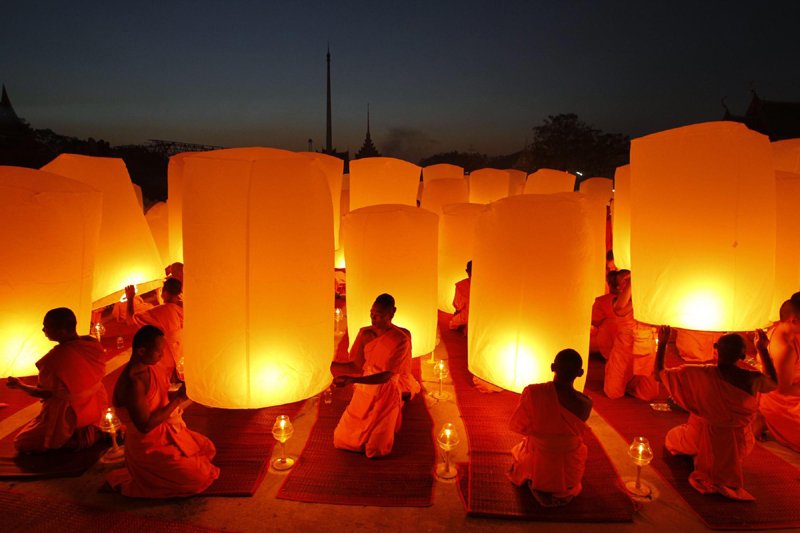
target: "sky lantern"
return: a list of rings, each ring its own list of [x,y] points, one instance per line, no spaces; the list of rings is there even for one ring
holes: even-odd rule
[[[161,258],[161,264],[165,267],[171,264],[170,260],[169,243],[169,229],[168,206],[167,202],[158,202],[152,205],[145,214],[145,218],[157,247]]]
[[[72,308],[78,320],[78,332],[85,335],[89,332],[92,303],[92,276],[100,231],[103,194],[88,185],[54,174],[26,168],[0,166],[0,240],[5,250],[0,266],[0,377],[35,375],[38,371],[34,364],[55,345],[42,334],[42,322],[47,311],[60,307]]]
[[[506,171],[509,175],[509,189],[508,196],[513,196],[523,194],[527,177],[527,173],[523,171],[514,169],[507,169]]]
[[[776,188],[771,149],[767,137],[752,131],[740,123],[726,121],[698,124],[669,130],[633,140],[631,151],[631,260],[633,275],[633,304],[638,321],[700,331],[746,331],[768,324],[772,300],[775,268]]]
[[[143,193],[141,188],[138,184],[134,183],[132,183],[133,189],[140,207],[140,208],[144,214],[144,206]]]
[[[800,139],[787,139],[789,140],[778,141],[771,143],[773,154],[775,169],[795,173],[800,173]]]
[[[341,227],[341,220],[346,214],[350,212],[350,177],[349,173],[343,175],[341,196],[340,201],[340,229]],[[334,256],[335,268],[340,268],[342,269],[346,267],[345,257],[343,244],[340,234],[339,245],[335,252]]]
[[[570,192],[574,191],[575,181],[575,175],[567,172],[549,169],[540,169],[528,176],[524,191],[525,194],[549,194],[563,192]]]
[[[507,171],[487,168],[470,172],[469,179],[470,197],[469,202],[475,203],[487,204],[508,196],[509,190],[510,176]]]
[[[797,209],[800,204],[800,174],[778,170],[776,174],[776,258],[775,285],[770,320],[779,321],[779,309],[783,302],[796,292],[800,291],[800,233],[797,229]]]
[[[341,198],[344,161],[339,158],[317,152],[301,152],[298,154],[307,156],[319,162],[325,173],[330,189],[332,199],[334,227],[334,245],[335,249],[339,249],[339,233],[341,213]]]
[[[196,153],[197,152],[185,152],[171,156],[169,160],[168,169],[168,196],[170,207],[168,213],[169,229],[170,256],[169,260],[170,264],[174,262],[183,262],[182,214],[183,194],[183,177],[184,159]]]
[[[579,190],[580,192],[596,198],[603,202],[605,205],[609,205],[614,194],[614,187],[613,182],[610,178],[597,177],[584,180],[580,183]]]
[[[82,182],[103,193],[103,211],[98,248],[95,262],[92,295],[94,309],[117,302],[124,293],[124,286],[135,284],[140,295],[158,287],[163,283],[164,271],[158,250],[135,194],[124,161],[118,158],[94,157],[70,154],[62,154],[41,169]]]
[[[463,203],[468,202],[469,197],[469,193],[467,181],[462,178],[444,178],[431,181],[425,186],[420,207],[441,216],[443,205],[454,203]]]
[[[593,253],[597,246],[595,233],[590,229],[591,217],[590,202],[580,194],[566,195],[522,195],[500,200],[488,206],[477,222],[474,244],[468,343],[469,370],[478,377],[505,389],[520,392],[529,384],[552,380],[551,364],[557,352],[566,348],[576,349],[587,362],[592,301],[596,298],[595,283],[585,282],[594,276]],[[576,389],[583,390],[585,376],[576,380]]]
[[[398,159],[386,157],[372,157],[350,161],[350,211],[366,206],[385,204],[400,204],[412,206],[416,206],[416,202],[419,184],[420,167],[411,163]]]
[[[204,405],[227,408],[258,408],[289,403],[315,395],[330,385],[331,335],[333,328],[331,269],[333,258],[333,211],[328,181],[318,161],[285,151],[261,148],[208,151],[185,159],[183,178],[183,228],[185,269],[185,372],[188,397]]]
[[[422,172],[423,180],[426,185],[432,180],[453,178],[464,178],[464,171],[463,167],[445,163],[441,164],[437,164],[428,166],[422,168]]]
[[[424,209],[396,204],[370,206],[354,210],[343,218],[342,231],[347,263],[347,285],[348,330],[351,346],[360,328],[370,325],[369,311],[376,297],[384,292],[390,294],[395,298],[397,310],[393,323],[410,330],[412,337],[412,356],[417,357],[430,353],[435,348],[437,321],[437,254],[438,216]]]
[[[630,165],[625,165],[617,168],[615,173],[614,186],[613,219],[613,247],[615,263],[618,269],[630,269],[631,198]]]
[[[467,277],[466,270],[467,262],[473,259],[473,250],[475,226],[481,213],[487,208],[485,204],[456,203],[443,206],[439,222],[438,287],[438,305],[440,310],[451,313],[455,311],[453,304],[456,283]]]

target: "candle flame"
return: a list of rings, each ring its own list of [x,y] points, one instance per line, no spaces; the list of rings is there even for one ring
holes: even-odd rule
[[[446,429],[445,432],[446,435],[448,439],[449,439],[451,435],[451,431],[450,429]]]
[[[285,424],[286,424],[285,420],[281,420],[280,423],[280,425],[281,429],[285,429]]]

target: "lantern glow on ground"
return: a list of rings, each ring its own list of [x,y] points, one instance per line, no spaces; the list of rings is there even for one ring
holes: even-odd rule
[[[410,330],[412,337],[412,353],[415,358],[428,353],[435,349],[437,320],[437,257],[438,217],[429,211],[404,205],[379,205],[353,210],[342,219],[342,236],[347,260],[347,297],[348,331],[351,347],[360,328],[370,325],[369,311],[377,296],[386,292],[395,298],[397,309],[393,324]]]
[[[82,334],[89,332],[92,307],[92,277],[101,223],[103,195],[86,184],[42,171],[16,167],[0,166],[0,241],[7,252],[0,264],[0,377],[37,375],[36,361],[54,347],[54,343],[46,338],[42,330],[43,318],[49,310],[60,307],[71,308],[78,319],[78,332]]]
[[[256,148],[205,152],[185,159],[183,217],[184,255],[188,265],[185,276],[185,376],[189,398],[205,405],[228,408],[258,408],[289,403],[316,395],[330,384],[331,336],[333,329],[331,266],[333,259],[333,218],[329,183],[318,163],[307,157],[279,150]]]
[[[520,392],[529,384],[552,380],[551,363],[558,352],[566,348],[576,349],[586,359],[589,343],[589,322],[596,289],[595,276],[596,233],[589,227],[594,211],[589,201],[580,194],[565,195],[523,195],[501,200],[490,205],[478,220],[475,235],[469,323],[469,370],[478,377],[505,389]],[[586,377],[576,379],[575,388],[581,391]]]
[[[122,159],[63,154],[46,165],[42,169],[86,184],[103,193],[103,211],[94,271],[92,295],[94,309],[117,302],[126,285],[137,284],[141,294],[161,285],[164,273],[159,252],[134,192],[125,164]]]
[[[383,157],[375,157],[350,161],[350,211],[363,207],[384,204],[401,204],[416,207],[417,196],[419,185],[420,167],[411,163],[398,159]]]
[[[633,140],[631,152],[631,258],[634,307],[638,321],[653,324],[668,324],[680,328],[705,331],[748,331],[768,324],[773,295],[776,230],[775,214],[776,190],[771,149],[768,138],[734,122],[712,122],[675,129]]]

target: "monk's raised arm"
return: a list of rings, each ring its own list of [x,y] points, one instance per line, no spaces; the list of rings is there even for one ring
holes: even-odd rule
[[[660,373],[664,370],[665,362],[665,354],[671,333],[671,328],[667,325],[659,327],[658,340],[658,347],[654,367],[654,372],[656,381],[661,382]]]
[[[755,392],[768,393],[778,389],[778,376],[769,349],[769,340],[765,332],[757,328],[755,336],[755,346],[761,358],[763,373],[755,379]]]

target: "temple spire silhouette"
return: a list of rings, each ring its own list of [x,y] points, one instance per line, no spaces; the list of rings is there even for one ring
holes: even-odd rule
[[[342,152],[337,152],[333,145],[332,136],[332,109],[331,86],[331,60],[330,47],[328,44],[327,51],[327,102],[326,125],[326,141],[325,146],[321,151],[322,153],[343,159],[345,163],[344,168],[345,173],[349,173],[349,150]]]
[[[370,117],[369,104],[368,102],[367,117],[367,131],[365,140],[360,150],[353,156],[357,159],[368,157],[381,157],[382,155],[377,149],[373,143],[370,132]]]

